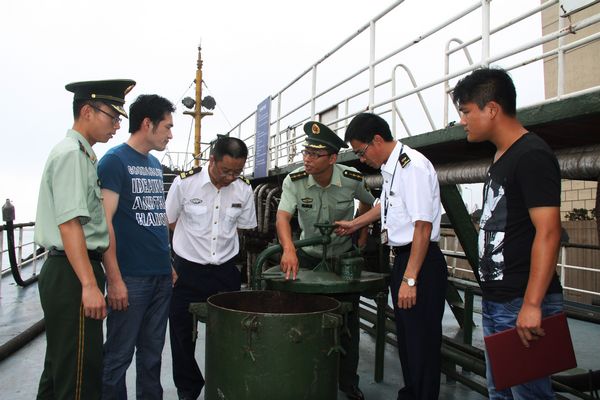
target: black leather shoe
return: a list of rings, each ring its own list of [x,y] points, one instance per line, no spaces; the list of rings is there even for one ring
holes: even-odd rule
[[[347,398],[351,400],[365,400],[364,395],[360,389],[356,386],[353,386],[348,389],[343,391],[346,395]]]

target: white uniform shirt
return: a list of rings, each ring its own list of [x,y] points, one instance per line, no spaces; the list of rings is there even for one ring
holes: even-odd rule
[[[166,212],[169,223],[177,222],[173,238],[173,249],[177,255],[195,263],[204,264],[220,265],[237,255],[239,251],[239,245],[237,229],[251,229],[257,226],[253,192],[251,186],[242,180],[237,179],[227,186],[218,189],[212,184],[208,172],[208,167],[204,167],[200,173],[181,179],[178,175],[173,182],[166,200]]]
[[[431,241],[438,242],[440,237],[441,207],[439,185],[436,172],[429,160],[419,152],[397,142],[393,151],[385,164],[380,167],[383,178],[383,189],[381,197],[381,219],[384,229],[388,229],[388,246],[401,246],[413,242],[414,227],[416,220],[432,222]],[[403,168],[398,160],[402,152],[410,158],[410,162]],[[387,206],[387,217],[385,210]]]

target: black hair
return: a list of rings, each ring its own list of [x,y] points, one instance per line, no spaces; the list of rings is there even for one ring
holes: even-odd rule
[[[376,134],[379,135],[387,142],[393,141],[394,139],[387,122],[380,116],[370,113],[362,113],[355,116],[346,129],[344,141],[349,142],[355,140],[365,143],[370,143]]]
[[[498,68],[482,68],[474,71],[470,74],[460,80],[455,87],[452,94],[454,103],[458,106],[466,103],[473,102],[482,110],[491,100],[498,103],[502,108],[506,115],[514,117],[516,114],[516,92],[514,84],[511,78],[505,70]]]
[[[73,101],[73,112],[74,120],[76,120],[80,117],[81,111],[81,110],[85,105],[89,105],[93,108],[100,108],[101,105],[106,103],[99,101],[95,101],[87,99],[79,99]]]
[[[212,148],[210,154],[214,157],[215,161],[221,161],[224,156],[229,156],[235,159],[246,159],[248,154],[248,150],[246,144],[241,139],[225,136],[218,136],[216,140],[212,142]]]
[[[170,101],[165,98],[155,94],[142,94],[130,105],[129,112],[129,133],[133,133],[139,130],[144,119],[149,118],[155,127],[164,119],[167,113],[171,113],[175,111],[175,107]]]

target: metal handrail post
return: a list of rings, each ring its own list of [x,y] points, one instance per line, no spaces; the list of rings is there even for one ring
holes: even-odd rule
[[[20,226],[19,231],[19,235],[18,250],[18,254],[17,258],[18,260],[18,264],[21,265],[23,260],[22,255],[23,257],[23,232],[24,228]]]
[[[558,39],[557,68],[557,91],[556,95],[557,99],[561,99],[561,97],[564,93],[564,76],[565,54],[563,47],[565,43],[565,37],[561,35]],[[557,7],[558,11],[558,23],[559,31],[562,32],[565,28],[565,18],[561,16],[561,6]]]
[[[482,0],[481,6],[482,18],[482,45],[481,62],[481,66],[485,67],[489,66],[490,50],[490,0]]]
[[[375,21],[371,20],[369,25],[370,29],[370,42],[369,71],[369,100],[368,109],[371,113],[373,111],[373,107],[375,96],[374,97],[375,83],[375,44],[376,32]]]
[[[448,125],[448,116],[449,98],[451,90],[449,79],[444,82],[444,93],[443,116],[443,125],[444,127]],[[450,51],[450,44],[454,42],[459,44],[459,46],[464,44],[460,39],[456,38],[451,38],[446,44],[444,62],[444,74],[447,76],[449,73],[449,63],[450,55],[454,53],[454,50]],[[463,51],[468,61],[469,65],[473,65],[473,61],[467,47],[462,47]]]
[[[560,246],[561,252],[561,269],[560,278],[561,286],[564,287],[566,278],[565,278],[566,258],[566,254],[567,250],[565,246]]]
[[[464,314],[463,327],[463,343],[468,345],[472,345],[473,322],[473,306],[474,298],[473,289],[469,287],[466,287],[464,293]]]
[[[311,116],[311,120],[315,120],[316,110],[316,88],[317,82],[316,84],[317,76],[317,64],[315,64],[312,68],[312,81],[311,98],[310,102],[311,106],[311,110],[310,114]]]

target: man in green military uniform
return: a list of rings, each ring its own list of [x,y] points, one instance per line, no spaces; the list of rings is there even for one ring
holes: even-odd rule
[[[97,161],[92,145],[109,141],[120,126],[120,115],[128,117],[123,107],[125,94],[136,84],[131,80],[73,82],[65,87],[74,94],[73,109],[74,123],[64,139],[52,149],[46,163],[40,185],[34,239],[36,243],[49,251],[49,255],[42,268],[39,278],[39,292],[45,320],[47,345],[43,372],[40,381],[37,399],[100,399],[102,384],[102,321],[106,315],[104,292],[105,278],[101,263],[103,253],[110,243],[96,168]]]
[[[286,279],[295,279],[299,268],[313,268],[321,261],[322,251],[321,245],[296,249],[292,240],[291,219],[297,209],[302,240],[321,235],[314,223],[329,223],[354,216],[354,199],[360,200],[359,213],[363,213],[376,201],[365,187],[362,174],[354,168],[336,164],[338,151],[349,146],[335,133],[323,124],[311,120],[303,126],[307,137],[303,156],[304,166],[293,171],[285,178],[276,220],[277,233],[283,252],[281,259],[281,269],[286,275]],[[353,302],[354,308],[348,315],[348,326],[351,337],[342,336],[342,344],[347,354],[340,359],[339,387],[351,399],[363,399],[364,397],[358,386],[358,377],[357,373],[359,336],[358,303],[359,295],[334,296],[339,300]],[[328,256],[337,257],[353,248],[350,236],[338,236],[332,232],[331,243],[328,247]],[[358,242],[359,246],[366,244],[367,231],[363,230]]]

